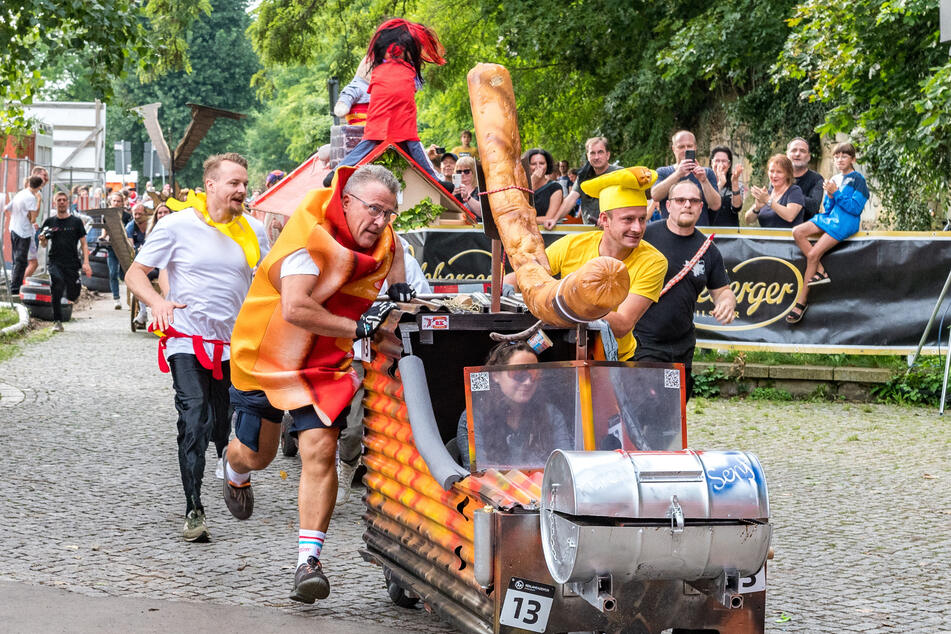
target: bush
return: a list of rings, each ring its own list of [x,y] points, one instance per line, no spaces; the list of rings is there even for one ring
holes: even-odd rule
[[[720,392],[719,382],[728,376],[715,366],[710,366],[700,374],[692,373],[694,382],[693,387],[693,395],[698,397],[709,398],[719,396]]]
[[[940,357],[921,357],[919,365],[904,373],[894,376],[888,383],[872,388],[871,393],[877,402],[907,405],[921,405],[938,406],[942,387],[944,369]]]

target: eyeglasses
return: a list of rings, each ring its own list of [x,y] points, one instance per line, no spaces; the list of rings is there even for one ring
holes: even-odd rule
[[[688,204],[692,206],[699,206],[703,204],[703,200],[700,198],[675,197],[670,199],[676,204],[680,206],[687,206]]]
[[[470,169],[458,169],[454,171],[457,174],[471,174],[472,170]]]
[[[538,370],[524,370],[522,371],[509,371],[505,373],[508,379],[516,383],[522,384],[525,383],[530,383],[537,379],[538,374]]]
[[[397,210],[386,209],[377,205],[368,203],[354,194],[348,192],[347,195],[357,200],[365,206],[369,212],[369,215],[373,218],[377,218],[383,216],[387,221],[390,216],[397,214]]]

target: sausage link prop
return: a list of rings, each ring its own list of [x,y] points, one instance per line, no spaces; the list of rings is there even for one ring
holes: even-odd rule
[[[535,316],[549,324],[564,327],[601,318],[620,304],[629,294],[630,280],[626,267],[618,259],[602,256],[595,258],[561,281],[553,278],[542,238],[537,226],[536,213],[528,201],[529,184],[520,160],[521,148],[514,94],[510,76],[506,68],[496,64],[478,64],[468,74],[468,87],[475,131],[491,208],[504,248],[510,260],[526,305]]]

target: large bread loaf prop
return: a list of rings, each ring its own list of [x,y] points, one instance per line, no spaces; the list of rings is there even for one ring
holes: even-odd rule
[[[597,257],[563,280],[554,279],[545,253],[543,240],[537,226],[535,210],[529,205],[527,177],[520,162],[521,146],[513,89],[509,73],[504,66],[493,64],[478,64],[468,74],[468,85],[474,124],[485,180],[493,215],[506,252],[516,273],[516,278],[526,304],[533,314],[546,323],[566,327],[577,323],[598,319],[616,308],[628,295],[630,284],[628,273],[622,262],[611,257]]]

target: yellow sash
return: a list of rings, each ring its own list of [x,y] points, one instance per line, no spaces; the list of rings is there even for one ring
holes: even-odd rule
[[[177,211],[191,207],[199,211],[208,225],[218,230],[224,235],[235,242],[243,249],[249,268],[254,268],[260,259],[260,245],[256,234],[247,219],[241,214],[234,217],[231,221],[220,223],[213,220],[207,210],[205,192],[199,193],[189,190],[185,202],[170,197],[166,202],[170,209]]]

